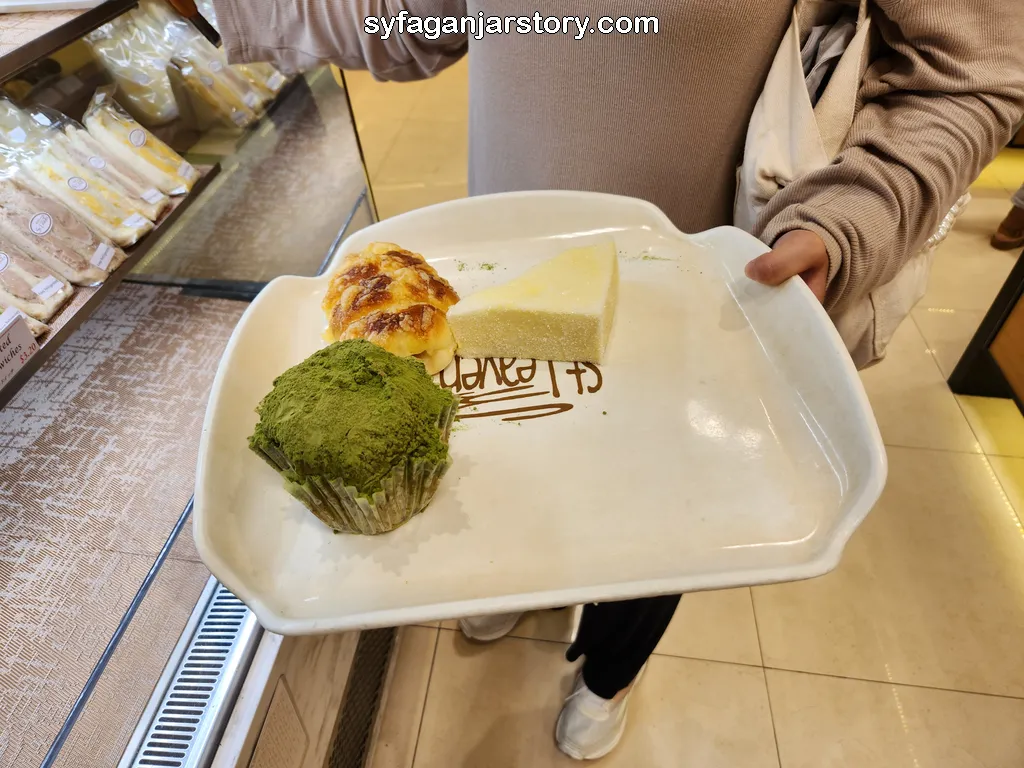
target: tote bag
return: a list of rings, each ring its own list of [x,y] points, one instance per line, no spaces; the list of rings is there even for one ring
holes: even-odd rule
[[[812,105],[805,77],[801,52],[803,34],[814,26],[829,24],[846,5],[838,0],[798,0],[793,10],[791,23],[777,52],[748,127],[743,162],[738,172],[734,221],[736,226],[752,232],[762,210],[777,191],[808,173],[828,165],[841,150],[856,114],[858,91],[868,65],[871,24],[866,0],[859,1],[855,34],[840,57],[818,102]],[[924,294],[935,250],[970,198],[965,195],[945,218],[937,231],[922,250],[912,256],[890,282],[877,288],[853,306],[831,316],[858,369],[880,362],[896,329]]]

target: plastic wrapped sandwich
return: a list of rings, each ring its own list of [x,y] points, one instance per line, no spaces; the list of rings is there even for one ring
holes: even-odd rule
[[[48,123],[44,125],[9,101],[0,98],[0,153],[8,167],[18,168],[20,182],[40,193],[57,199],[73,210],[97,233],[122,246],[133,244],[153,227],[152,223],[122,190],[99,177],[93,169],[79,164],[55,139],[59,133]]]
[[[90,135],[111,155],[165,194],[178,195],[187,193],[199,177],[199,172],[172,149],[137,122],[114,102],[109,87],[96,92],[84,117],[84,123]]]
[[[255,89],[261,93],[265,101],[269,102],[281,91],[287,81],[286,76],[272,65],[266,62],[256,62],[245,64],[231,65],[231,69],[237,72],[251,84]]]
[[[6,329],[13,321],[19,317],[25,320],[30,332],[37,338],[43,335],[49,331],[49,327],[45,324],[27,315],[16,307],[4,305],[0,300],[0,332]]]
[[[252,86],[218,59],[205,57],[197,48],[186,46],[177,51],[171,59],[171,64],[176,67],[188,88],[217,115],[221,121],[241,127],[252,125],[258,118],[258,112],[264,100]]]
[[[72,294],[73,289],[67,281],[55,275],[47,268],[35,261],[13,243],[5,242],[0,247],[0,304],[9,307],[13,307],[42,322],[48,321]]]
[[[86,164],[113,186],[117,185],[131,196],[133,203],[141,209],[145,216],[155,222],[170,205],[170,198],[125,163],[117,159],[103,147],[83,128],[70,122],[63,127],[59,140],[69,153],[82,164]]]
[[[269,89],[257,87],[233,67],[228,65],[225,53],[211,43],[190,23],[174,12],[166,3],[143,0],[138,10],[133,12],[133,20],[136,26],[145,30],[148,35],[161,38],[171,66],[176,69],[188,91],[211,110],[222,123],[239,127],[251,125],[257,118],[264,103],[274,96]]]
[[[0,241],[15,244],[29,256],[59,276],[77,285],[88,285],[101,282],[125,260],[125,253],[108,240],[97,235],[67,207],[56,201],[38,194],[13,178],[0,182]]]
[[[161,125],[177,118],[179,111],[166,70],[167,64],[172,51],[163,38],[146,25],[137,23],[137,14],[129,13],[103,25],[89,34],[84,39],[97,60],[109,73],[133,112],[150,125]]]
[[[128,167],[114,158],[96,142],[80,124],[55,110],[33,106],[27,112],[36,123],[43,127],[45,139],[50,147],[55,147],[62,157],[100,179],[113,191],[125,198],[125,205],[155,222],[170,203],[169,198]]]

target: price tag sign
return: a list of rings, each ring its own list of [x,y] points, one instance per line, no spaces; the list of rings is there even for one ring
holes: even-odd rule
[[[9,308],[0,315],[0,388],[6,385],[24,366],[31,357],[38,351],[39,347],[22,315],[15,310],[13,314]]]

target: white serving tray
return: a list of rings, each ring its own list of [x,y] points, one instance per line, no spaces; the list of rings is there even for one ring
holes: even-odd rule
[[[745,279],[742,266],[767,248],[734,227],[685,236],[654,206],[635,199],[587,193],[527,192],[464,199],[412,212],[360,230],[342,245],[337,260],[375,240],[395,242],[428,258],[462,295],[512,277],[562,250],[611,234],[620,252],[620,303],[607,361],[600,367],[506,361],[502,364],[462,361],[442,375],[447,386],[459,381],[463,417],[451,439],[452,466],[430,508],[399,530],[376,538],[333,534],[283,490],[279,476],[246,447],[256,419],[254,409],[277,375],[323,346],[321,302],[329,277],[275,279],[248,308],[229,341],[213,386],[202,437],[195,497],[194,527],[197,549],[214,575],[250,606],[266,629],[285,634],[319,633],[625,598],[803,579],[823,574],[836,566],[846,542],[877,500],[885,482],[887,457],[859,377],[826,314],[800,280],[769,289]]]

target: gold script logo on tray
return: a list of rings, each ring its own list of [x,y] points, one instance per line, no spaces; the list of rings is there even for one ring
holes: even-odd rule
[[[599,367],[590,363],[563,363],[547,361],[508,359],[463,359],[456,357],[452,365],[439,374],[439,383],[459,396],[459,419],[496,418],[510,422],[542,418],[566,413],[574,408],[574,404],[566,398],[572,395],[585,396],[596,394],[603,386],[603,377]]]

